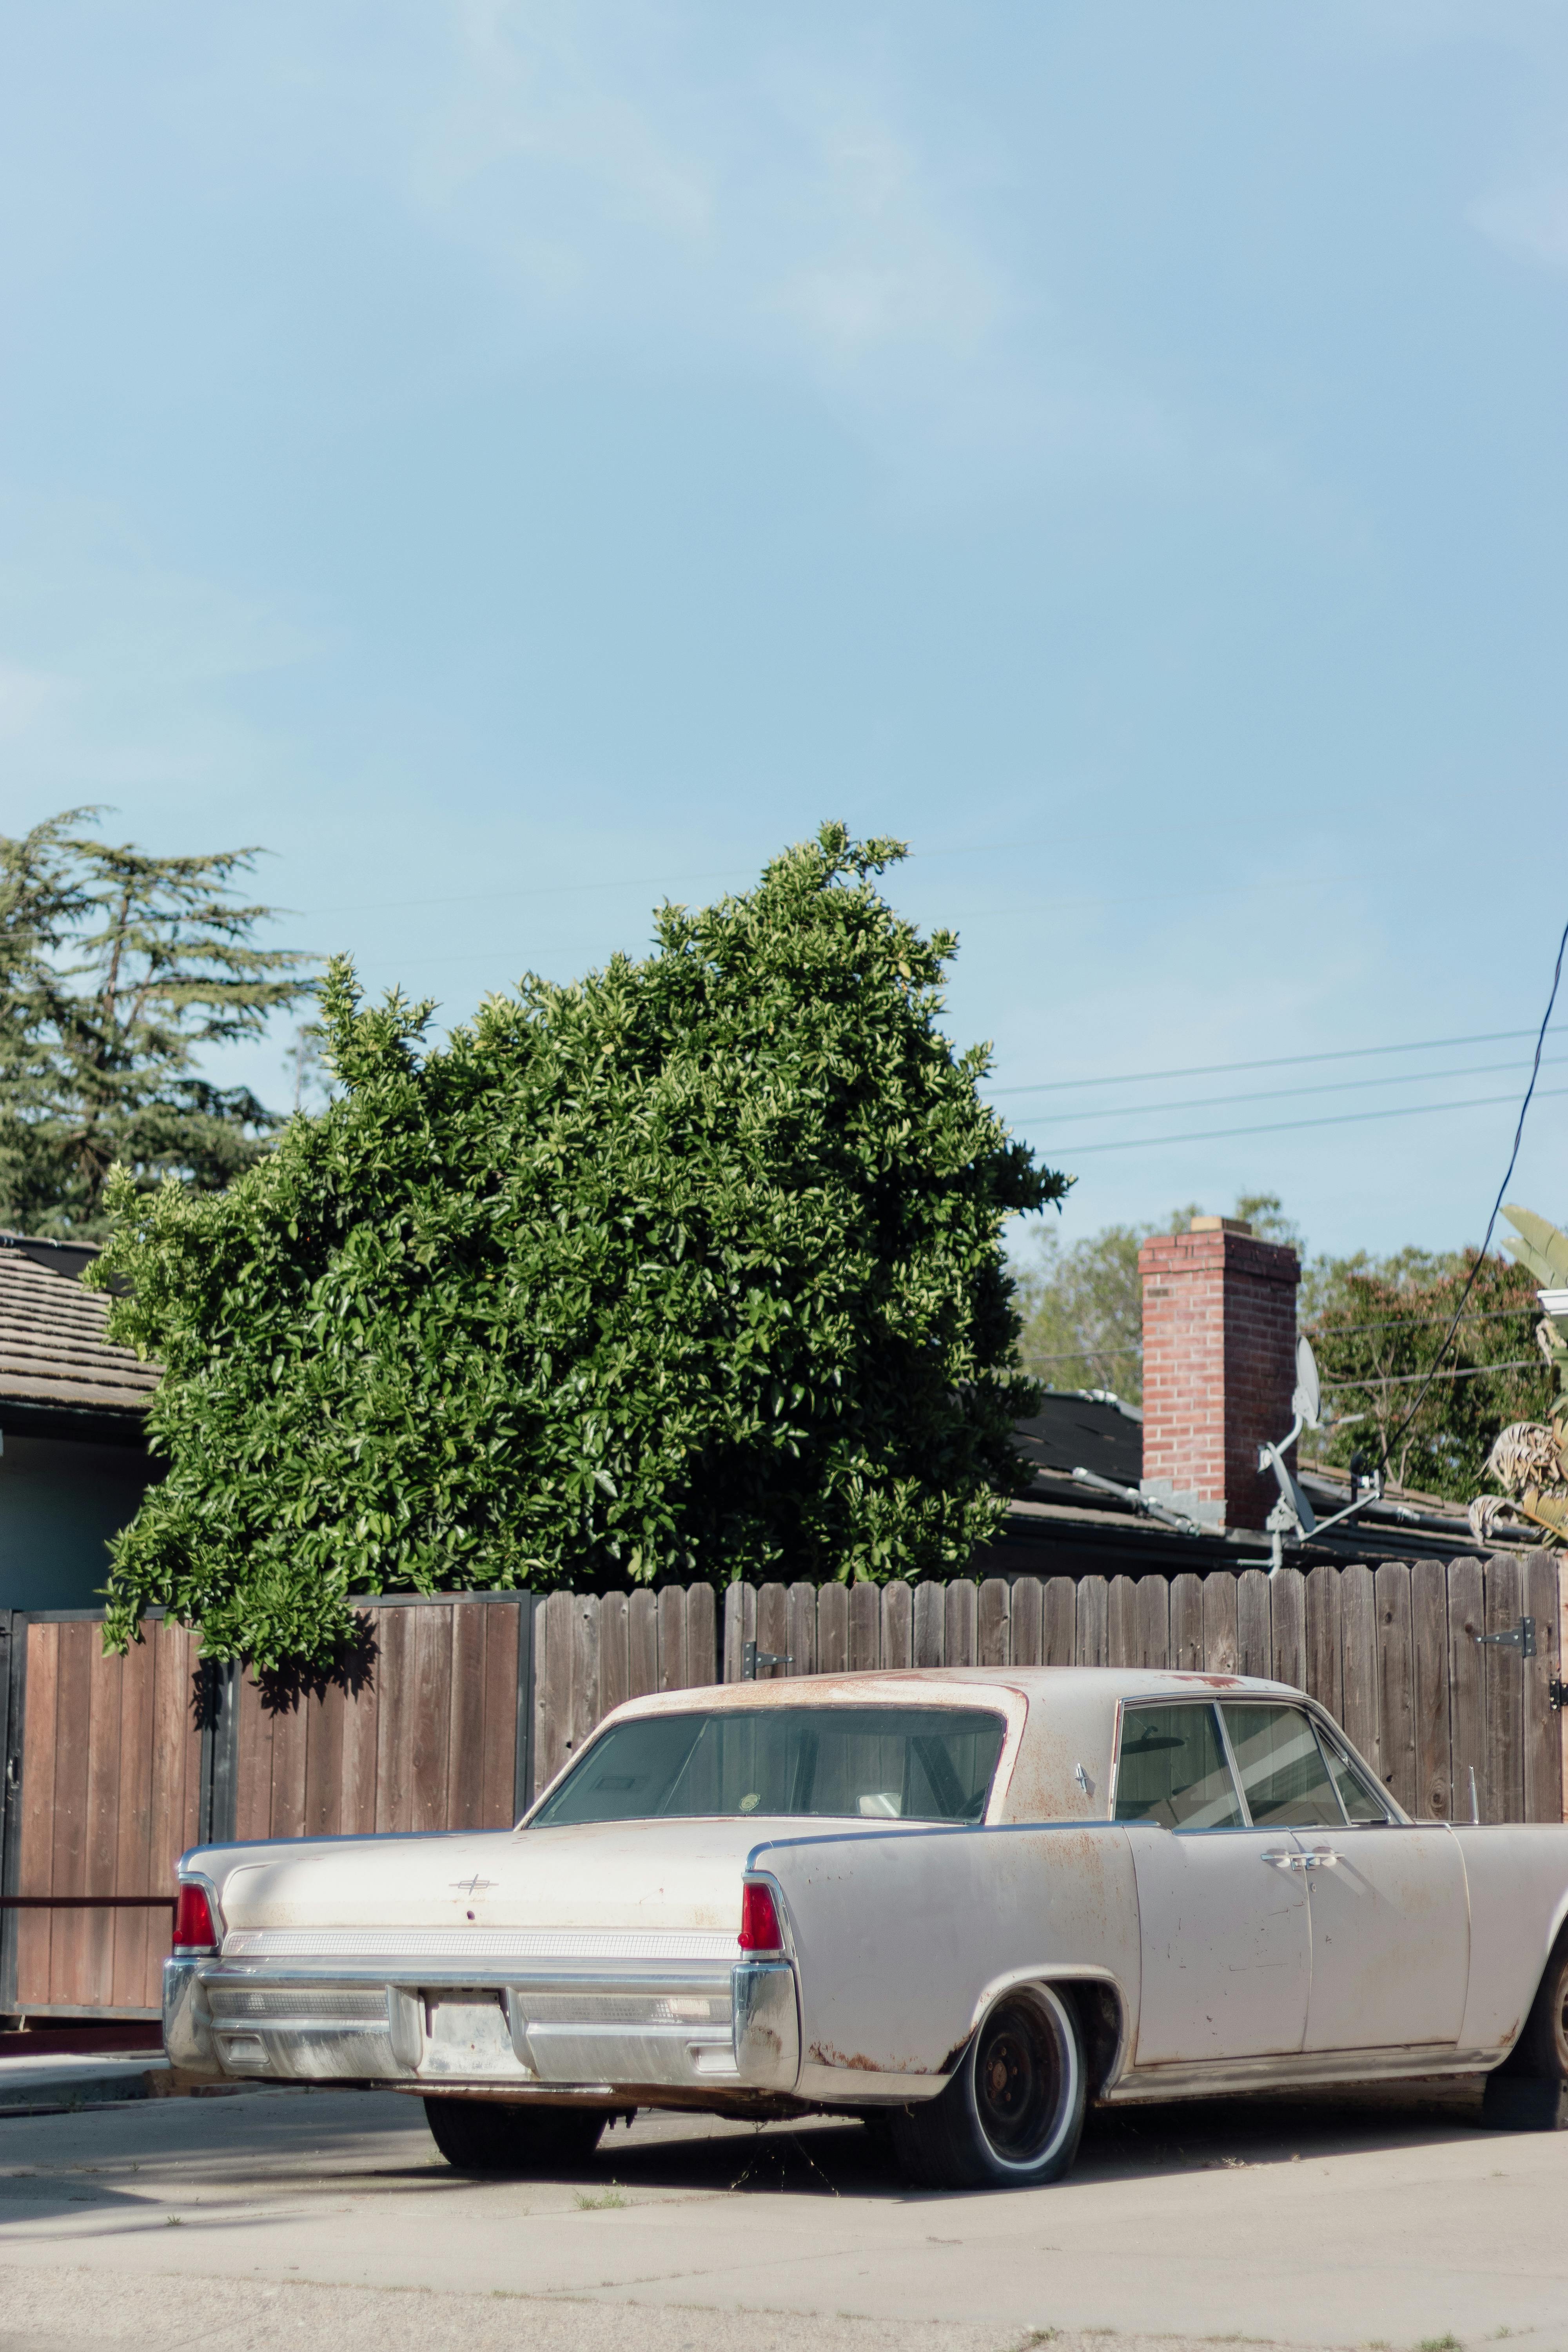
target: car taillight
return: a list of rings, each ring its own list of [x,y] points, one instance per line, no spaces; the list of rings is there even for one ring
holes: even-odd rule
[[[783,1951],[783,1938],[772,1890],[764,1884],[749,1880],[743,1883],[741,1928],[739,1939],[741,1951],[754,1954],[777,1954]]]
[[[172,1946],[175,1953],[216,1950],[218,1941],[208,1895],[203,1887],[191,1882],[182,1882],[178,1887]]]

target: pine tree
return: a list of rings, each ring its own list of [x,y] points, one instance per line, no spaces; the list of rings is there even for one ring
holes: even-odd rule
[[[33,1234],[97,1239],[109,1230],[102,1202],[110,1169],[119,1164],[138,1191],[149,1191],[172,1173],[197,1191],[217,1190],[263,1151],[280,1122],[247,1088],[217,1087],[197,1068],[205,1049],[258,1037],[272,1013],[312,993],[297,954],[254,945],[255,933],[273,910],[236,899],[230,877],[251,867],[256,850],[163,857],[97,840],[82,829],[102,812],[88,806],[65,812],[16,838],[0,836],[0,1223]]]

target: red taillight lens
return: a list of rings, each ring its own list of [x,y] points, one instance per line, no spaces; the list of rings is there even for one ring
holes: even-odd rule
[[[783,1950],[783,1939],[773,1893],[766,1884],[747,1880],[743,1885],[742,1916],[739,1941],[742,1951],[752,1953],[777,1953]]]
[[[179,1885],[174,1927],[173,1947],[174,1951],[210,1951],[216,1948],[218,1941],[208,1896],[200,1885],[186,1882]]]

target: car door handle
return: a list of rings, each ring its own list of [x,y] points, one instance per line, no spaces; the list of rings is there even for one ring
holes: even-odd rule
[[[1300,1867],[1308,1872],[1336,1866],[1342,1858],[1336,1851],[1327,1848],[1319,1848],[1306,1853],[1300,1857]]]
[[[1267,1864],[1282,1870],[1298,1870],[1302,1867],[1303,1858],[1300,1853],[1284,1850],[1264,1850],[1260,1858]]]

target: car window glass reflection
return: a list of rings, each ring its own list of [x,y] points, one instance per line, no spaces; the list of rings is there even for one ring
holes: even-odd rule
[[[1332,1740],[1323,1734],[1319,1734],[1337,1791],[1349,1822],[1359,1825],[1386,1823],[1390,1818],[1386,1807]]]
[[[1310,1719],[1301,1710],[1290,1706],[1227,1705],[1224,1710],[1226,1725],[1253,1822],[1258,1827],[1339,1826],[1344,1820]]]
[[[730,1709],[652,1716],[614,1725],[591,1747],[535,1815],[532,1825],[679,1817],[751,1815],[980,1822],[1001,1750],[1005,1720],[992,1711],[950,1708],[776,1706],[764,1710]]]
[[[1124,1710],[1115,1815],[1119,1821],[1152,1821],[1171,1828],[1242,1827],[1243,1817],[1211,1706],[1173,1705]]]

